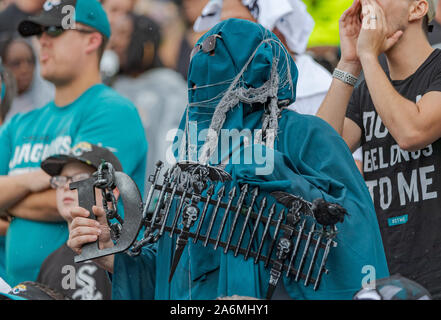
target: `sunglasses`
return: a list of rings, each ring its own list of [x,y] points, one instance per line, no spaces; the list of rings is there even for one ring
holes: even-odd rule
[[[91,33],[98,32],[94,30],[82,29],[74,28],[76,29],[66,29],[62,27],[58,26],[45,26],[41,28],[41,32],[36,36],[40,38],[43,34],[44,33],[48,35],[49,37],[54,38],[58,37],[66,31],[76,31],[82,33]]]
[[[82,173],[72,176],[62,176],[60,175],[51,177],[50,182],[51,187],[54,189],[60,188],[64,188],[69,182],[69,181],[74,182],[76,182],[84,180],[90,178],[91,175],[87,173]]]

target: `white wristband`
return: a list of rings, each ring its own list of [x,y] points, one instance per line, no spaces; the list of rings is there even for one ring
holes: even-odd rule
[[[340,80],[345,83],[354,87],[358,80],[358,78],[351,74],[347,72],[340,70],[336,68],[333,73],[333,77]]]

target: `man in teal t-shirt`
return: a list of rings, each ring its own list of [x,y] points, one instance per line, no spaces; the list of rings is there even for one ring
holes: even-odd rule
[[[6,235],[6,278],[11,286],[23,281],[36,279],[42,261],[53,251],[65,243],[68,237],[67,227],[56,210],[55,194],[49,185],[49,176],[39,169],[41,161],[50,155],[68,153],[71,148],[87,148],[88,143],[96,144],[108,148],[116,154],[126,171],[135,181],[142,193],[144,182],[147,148],[147,143],[141,121],[134,105],[111,89],[101,83],[99,64],[106,42],[110,35],[110,27],[106,14],[97,0],[64,0],[59,3],[47,0],[41,14],[24,21],[19,25],[19,32],[24,36],[38,35],[41,47],[40,60],[42,77],[56,85],[55,100],[47,105],[25,114],[18,114],[0,128],[0,209],[7,210],[13,218]]]

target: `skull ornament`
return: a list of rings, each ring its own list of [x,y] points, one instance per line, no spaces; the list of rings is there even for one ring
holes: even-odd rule
[[[285,259],[291,248],[291,242],[286,238],[281,238],[279,241],[277,248],[278,250],[278,254],[277,252],[278,259]]]
[[[185,227],[190,228],[194,223],[197,219],[199,214],[199,208],[191,205],[185,208],[183,215],[183,222],[185,225]]]

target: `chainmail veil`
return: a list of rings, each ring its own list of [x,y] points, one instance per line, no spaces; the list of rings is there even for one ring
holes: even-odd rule
[[[189,137],[189,126],[191,115],[197,115],[198,131],[201,125],[208,126],[208,133],[200,149],[197,160],[203,164],[209,163],[214,150],[218,147],[219,136],[229,115],[230,111],[238,107],[254,112],[258,111],[263,112],[260,134],[257,139],[257,143],[264,144],[269,148],[273,149],[278,130],[278,119],[283,108],[295,99],[295,92],[297,77],[297,69],[288,52],[274,34],[261,26],[249,21],[230,19],[214,28],[200,39],[196,47],[203,47],[210,37],[216,36],[216,47],[211,51],[198,50],[192,58],[189,75],[197,70],[199,64],[206,64],[208,74],[214,67],[205,59],[210,59],[221,51],[227,51],[229,55],[229,60],[222,60],[226,64],[231,64],[231,69],[235,68],[234,78],[220,78],[218,82],[214,82],[210,79],[201,85],[192,82],[189,76],[189,102],[185,116],[184,139],[179,154],[180,159],[189,159],[189,154],[195,151]],[[232,56],[237,47],[231,47],[231,43],[240,43],[240,37],[247,36],[244,32],[235,32],[227,34],[224,30],[238,24],[244,25],[255,31],[250,37],[255,37],[253,48],[239,48],[250,53],[239,65]],[[204,94],[191,98],[195,91],[205,90]],[[230,42],[224,42],[228,36]],[[219,45],[220,41],[225,46]]]

